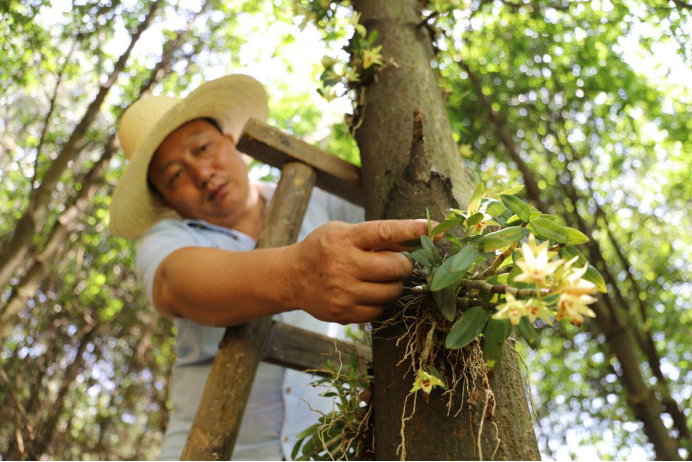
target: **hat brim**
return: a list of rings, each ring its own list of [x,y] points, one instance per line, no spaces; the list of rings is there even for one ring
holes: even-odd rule
[[[179,216],[172,209],[165,207],[149,188],[147,178],[149,165],[157,149],[168,135],[187,122],[202,118],[213,118],[225,134],[231,134],[237,143],[244,126],[250,118],[266,121],[268,114],[267,95],[262,85],[252,77],[238,74],[225,77],[205,83],[168,110],[152,127],[134,153],[128,166],[123,173],[114,191],[110,209],[110,229],[114,235],[129,239],[140,238],[149,228],[162,219]]]

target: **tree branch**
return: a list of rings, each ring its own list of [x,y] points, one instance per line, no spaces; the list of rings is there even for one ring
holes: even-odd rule
[[[672,0],[675,5],[682,8],[692,11],[692,4],[687,3],[681,0]]]

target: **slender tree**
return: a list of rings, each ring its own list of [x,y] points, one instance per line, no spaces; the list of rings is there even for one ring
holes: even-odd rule
[[[352,2],[365,28],[378,31],[377,44],[382,46],[383,65],[375,82],[366,86],[359,98],[354,128],[363,163],[365,191],[367,196],[366,215],[368,219],[398,218],[424,216],[426,208],[439,220],[448,208],[467,205],[473,185],[459,159],[445,107],[442,93],[430,64],[433,54],[430,35],[423,26],[422,9],[427,3],[415,0],[392,1],[370,0]],[[524,389],[514,355],[508,354],[499,370],[489,378],[489,387],[466,397],[460,390],[454,400],[453,413],[447,408],[447,398],[433,392],[427,403],[409,393],[414,377],[404,366],[397,366],[405,357],[405,343],[397,341],[404,333],[401,325],[394,324],[376,331],[373,340],[374,356],[375,450],[377,459],[389,460],[398,459],[466,460],[483,458],[536,460],[540,458]],[[414,110],[421,109],[423,132],[412,130]]]

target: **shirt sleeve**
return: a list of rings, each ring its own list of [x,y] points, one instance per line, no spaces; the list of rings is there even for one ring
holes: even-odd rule
[[[143,288],[147,300],[151,307],[155,307],[153,300],[153,287],[154,277],[159,266],[168,256],[177,250],[185,247],[202,246],[210,246],[201,241],[198,234],[183,222],[175,220],[163,220],[150,229],[141,240],[136,253],[134,262],[135,272]]]

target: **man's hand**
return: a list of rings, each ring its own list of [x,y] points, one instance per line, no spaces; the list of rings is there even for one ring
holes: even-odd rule
[[[412,262],[400,252],[400,243],[425,235],[428,230],[426,220],[387,220],[366,222],[353,225],[340,222],[331,222],[316,229],[302,242],[286,248],[286,261],[291,279],[288,283],[293,307],[304,310],[320,320],[345,324],[374,321],[381,315],[385,305],[398,299],[403,289],[402,281],[412,272]]]

